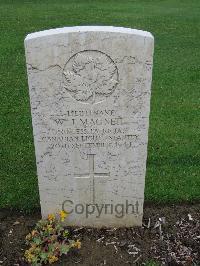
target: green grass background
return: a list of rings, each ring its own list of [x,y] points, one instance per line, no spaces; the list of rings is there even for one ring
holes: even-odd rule
[[[156,202],[169,202],[192,201],[200,199],[200,75],[200,0],[76,0],[12,0],[0,0],[0,207],[10,207],[29,210],[39,206],[39,200],[34,151],[28,90],[23,42],[26,35],[31,32],[58,27],[80,25],[108,25],[121,26],[142,29],[152,32],[155,38],[155,49],[152,92],[149,139],[146,185],[145,192],[146,200]]]

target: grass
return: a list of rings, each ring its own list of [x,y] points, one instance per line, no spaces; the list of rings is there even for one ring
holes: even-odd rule
[[[0,133],[0,207],[10,207],[29,210],[39,206],[39,200],[31,122],[31,120],[23,41],[27,33],[56,27],[80,25],[109,25],[129,27],[143,29],[152,32],[155,37],[155,52],[150,122],[147,171],[145,195],[146,200],[156,202],[174,202],[199,200],[200,196],[200,131],[199,127],[200,123],[200,66],[199,62],[200,54],[200,0],[76,0],[14,0],[0,0]]]

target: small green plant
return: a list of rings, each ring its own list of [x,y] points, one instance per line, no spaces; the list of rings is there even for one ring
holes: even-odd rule
[[[156,262],[152,260],[148,261],[145,263],[145,266],[158,266],[160,265]]]
[[[37,266],[48,263],[51,264],[59,260],[62,255],[66,255],[70,249],[74,248],[81,249],[81,242],[78,240],[73,240],[69,239],[69,231],[64,227],[62,223],[65,219],[67,215],[64,211],[60,211],[58,218],[53,214],[49,214],[47,219],[41,220],[37,223],[35,229],[30,233],[26,237],[26,244],[30,247],[25,252],[24,256],[27,262],[34,266]]]

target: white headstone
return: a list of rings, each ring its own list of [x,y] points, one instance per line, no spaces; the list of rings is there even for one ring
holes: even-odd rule
[[[42,215],[46,217],[49,213],[55,213],[62,209],[71,213],[66,223],[70,225],[87,226],[128,226],[141,225],[142,221],[148,135],[153,49],[153,36],[147,32],[127,28],[87,26],[83,27],[70,27],[50,30],[29,34],[25,40],[26,56],[34,138]]]

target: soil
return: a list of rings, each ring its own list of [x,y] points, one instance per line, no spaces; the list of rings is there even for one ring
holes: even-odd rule
[[[185,204],[166,206],[158,206],[147,204],[144,209],[143,227],[139,228],[104,229],[80,228],[69,228],[72,236],[81,240],[82,246],[80,250],[76,252],[71,252],[66,256],[62,258],[61,262],[53,264],[56,266],[63,265],[81,265],[79,266],[110,265],[120,266],[127,265],[200,265],[200,203],[196,203],[192,205]],[[30,215],[19,212],[8,210],[0,210],[0,265],[8,265],[17,266],[26,265],[23,259],[23,255],[26,248],[25,243],[25,237],[33,228],[36,222],[40,219],[40,215],[39,211]]]

